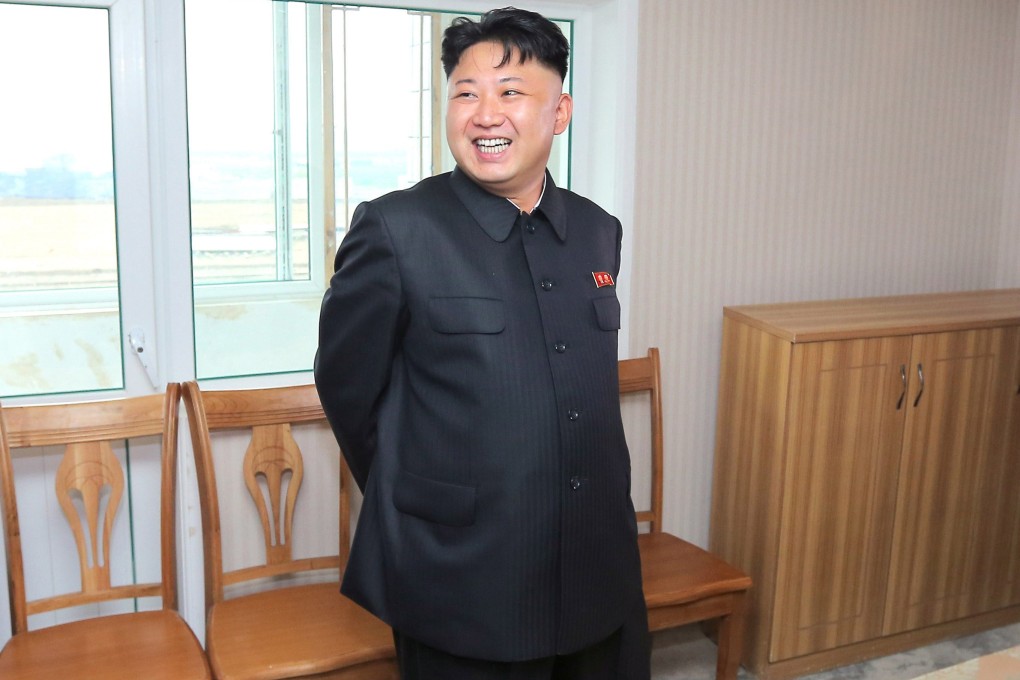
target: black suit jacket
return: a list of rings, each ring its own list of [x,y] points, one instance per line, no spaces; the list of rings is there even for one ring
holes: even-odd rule
[[[509,201],[486,192],[458,170],[360,205],[336,256],[334,276],[322,304],[315,378],[324,408],[364,498],[341,591],[405,634],[452,654],[501,661],[516,661],[575,651],[608,636],[641,599],[640,569],[630,488],[630,463],[620,417],[617,368],[620,307],[613,283],[619,271],[621,224],[590,201],[555,187],[550,176],[540,206],[530,215],[520,213]]]

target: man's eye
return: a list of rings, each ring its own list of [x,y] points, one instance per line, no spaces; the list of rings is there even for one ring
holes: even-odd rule
[[[454,98],[471,98],[475,95],[474,94],[470,92],[461,92],[456,94],[455,93]]]
[[[504,92],[504,96],[512,96],[521,94],[521,92],[516,90],[511,89]]]

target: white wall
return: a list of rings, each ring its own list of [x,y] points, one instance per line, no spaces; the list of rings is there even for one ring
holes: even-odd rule
[[[1018,150],[1018,0],[642,0],[639,27],[636,183],[630,350],[638,355],[650,344],[662,348],[666,424],[665,528],[707,545],[722,307],[731,304],[1020,286],[1020,154]]]

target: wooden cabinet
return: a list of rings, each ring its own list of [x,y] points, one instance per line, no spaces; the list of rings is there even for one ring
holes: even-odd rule
[[[1020,491],[1020,289],[968,293],[740,307],[725,309],[712,514],[712,550],[751,574],[755,584],[745,663],[761,677],[790,677],[895,651],[943,637],[1020,619]]]

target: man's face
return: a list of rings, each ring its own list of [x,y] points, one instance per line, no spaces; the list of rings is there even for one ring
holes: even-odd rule
[[[530,210],[539,197],[554,135],[564,132],[570,120],[573,105],[570,96],[561,92],[562,82],[557,72],[532,59],[520,65],[516,51],[505,66],[498,66],[503,57],[503,46],[497,43],[483,42],[466,49],[449,77],[449,98],[446,122],[448,144],[459,168],[490,193],[513,199],[525,210]]]

